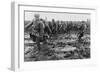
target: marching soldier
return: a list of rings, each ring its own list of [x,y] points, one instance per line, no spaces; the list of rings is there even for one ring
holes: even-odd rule
[[[82,22],[80,27],[79,30],[78,40],[81,41],[83,36],[84,36],[84,32],[86,28],[86,24],[83,22]]]
[[[34,16],[35,18],[31,21],[33,22],[31,22],[25,27],[31,29],[30,34],[30,38],[35,42],[36,42],[38,49],[38,50],[42,49],[40,47],[40,43],[43,42],[45,42],[44,35],[44,30],[45,26],[43,22],[39,17],[40,15],[39,14],[35,14]]]

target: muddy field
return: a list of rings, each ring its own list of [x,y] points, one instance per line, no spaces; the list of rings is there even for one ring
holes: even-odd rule
[[[81,41],[78,40],[78,38],[77,34],[72,33],[70,34],[65,33],[67,34],[57,34],[56,36],[52,36],[52,37],[48,39],[48,42],[44,44],[42,42],[40,45],[41,50],[39,51],[38,51],[36,43],[32,41],[28,33],[25,33],[24,42],[24,48],[25,46],[24,51],[24,60],[25,62],[32,61],[39,61],[54,60],[61,60],[76,59],[89,59],[90,57],[90,35],[88,34],[86,34],[83,36]]]

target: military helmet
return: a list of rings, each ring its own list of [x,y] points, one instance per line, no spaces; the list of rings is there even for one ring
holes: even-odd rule
[[[38,14],[34,14],[34,17],[39,18],[40,15]]]

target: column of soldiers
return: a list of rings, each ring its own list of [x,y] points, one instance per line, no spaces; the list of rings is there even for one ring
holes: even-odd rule
[[[35,14],[34,16],[35,18],[31,21],[33,22],[31,22],[26,26],[25,27],[26,29],[30,27],[31,27],[30,37],[31,37],[33,41],[37,43],[38,49],[38,50],[42,50],[41,49],[40,45],[42,41],[43,45],[45,43],[47,43],[47,39],[50,39],[48,38],[52,36],[51,35],[58,34],[62,33],[61,34],[65,33],[71,29],[72,29],[72,25],[71,27],[66,26],[68,25],[66,22],[62,21],[55,21],[53,18],[51,22],[46,20],[41,19],[39,14]],[[83,26],[86,24],[81,24],[83,25],[78,28],[79,29],[78,38],[80,40],[81,40],[84,34],[84,30],[86,29],[86,26]],[[70,25],[73,24],[72,22]]]

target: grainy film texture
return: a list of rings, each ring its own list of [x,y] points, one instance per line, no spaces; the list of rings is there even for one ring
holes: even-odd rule
[[[60,12],[56,12],[38,11],[24,11],[24,60],[25,62],[40,61],[60,60],[66,60],[83,59],[89,59],[91,55],[90,48],[90,14],[86,13],[80,13]]]

